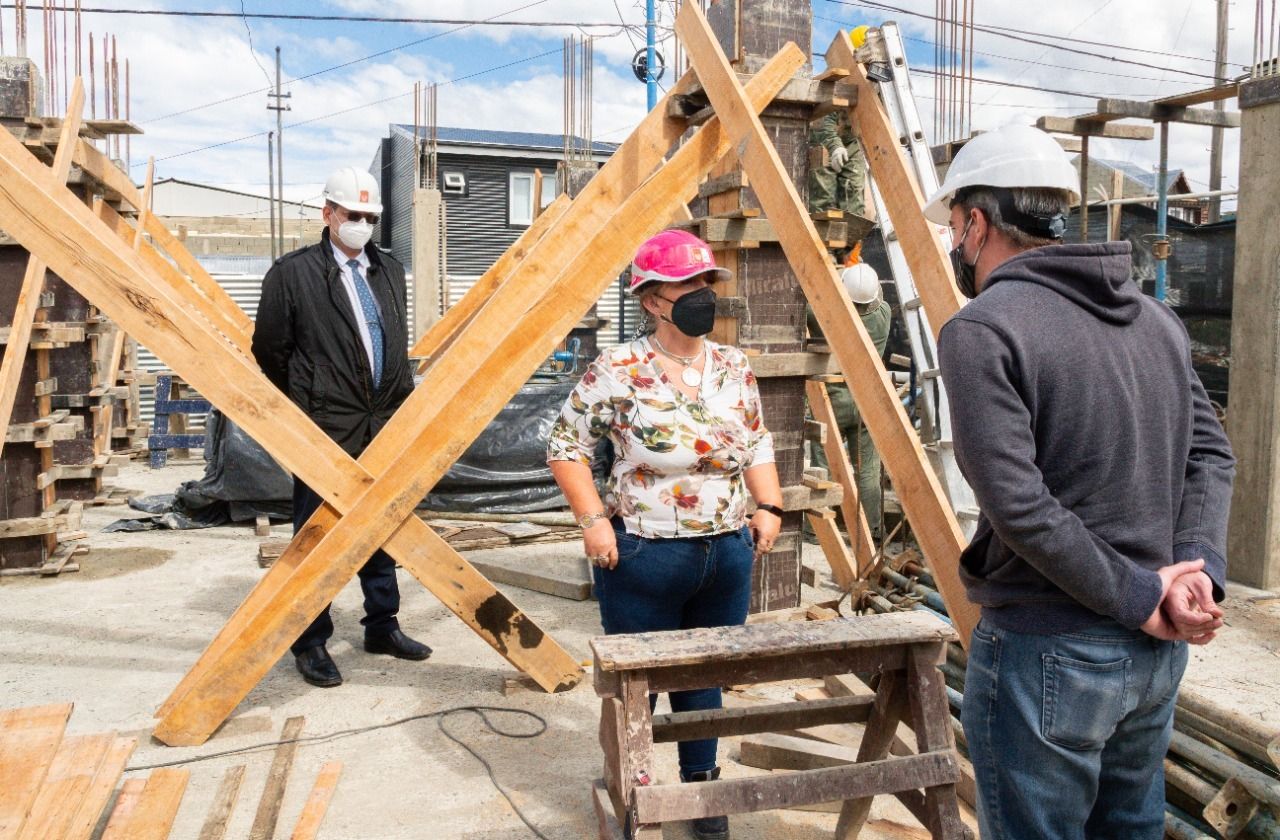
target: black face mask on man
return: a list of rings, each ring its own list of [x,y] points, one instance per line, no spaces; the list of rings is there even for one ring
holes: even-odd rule
[[[952,250],[950,254],[958,288],[964,296],[970,299],[976,298],[978,292],[976,284],[976,265],[980,257],[982,249],[986,244],[980,245],[973,264],[966,263],[963,256],[963,245],[971,228],[973,220],[971,216],[965,227],[960,240]]]
[[[673,301],[667,298],[662,298],[673,304],[670,318],[659,316],[664,320],[672,324],[684,334],[690,337],[701,337],[711,332],[714,326],[717,294],[709,288],[702,288],[688,293]]]

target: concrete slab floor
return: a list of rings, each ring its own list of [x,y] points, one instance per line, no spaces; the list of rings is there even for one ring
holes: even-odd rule
[[[558,839],[596,836],[587,785],[600,774],[601,755],[596,738],[598,702],[588,680],[571,692],[553,696],[534,691],[500,692],[514,670],[408,575],[400,572],[404,629],[436,649],[429,662],[412,663],[368,655],[361,648],[361,598],[357,583],[347,586],[333,605],[336,630],[330,649],[347,682],[327,691],[303,684],[288,656],[254,689],[223,728],[201,748],[168,748],[149,738],[152,714],[262,574],[255,559],[259,541],[249,526],[183,532],[101,533],[101,528],[118,517],[140,515],[124,507],[86,508],[84,525],[92,552],[81,560],[82,571],[50,579],[6,578],[0,585],[0,608],[6,631],[0,635],[0,708],[74,701],[71,734],[116,730],[141,736],[131,766],[139,767],[251,747],[277,738],[286,717],[306,716],[305,735],[324,735],[467,705],[503,706],[535,712],[549,723],[545,734],[525,740],[504,739],[487,730],[473,714],[453,714],[445,724],[490,763],[495,777],[544,836]],[[328,838],[458,838],[462,840],[512,840],[534,836],[492,785],[482,764],[442,734],[435,718],[301,745],[285,796],[276,836],[289,836],[322,763],[338,759],[345,767],[320,836]],[[1233,587],[1228,608],[1231,625],[1211,647],[1195,649],[1188,679],[1215,698],[1280,727],[1280,600],[1249,600],[1266,594]],[[271,761],[270,748],[191,763],[191,779],[172,837],[196,837],[226,769],[242,763],[248,768],[228,837],[247,837]],[[508,595],[581,661],[589,660],[588,640],[599,632],[597,607],[504,586]],[[827,838],[835,827],[835,815],[794,810],[733,817],[734,838]],[[197,462],[154,471],[139,463],[124,468],[112,484],[149,493],[169,492],[203,471]],[[879,797],[866,838],[927,837],[894,802]],[[577,543],[478,553],[511,559],[559,557],[568,568],[580,555]],[[720,746],[727,777],[760,772],[738,766],[736,738]],[[661,746],[658,774],[663,781],[676,779],[675,748]],[[531,731],[532,720],[496,713],[494,723],[517,732]],[[790,697],[797,686],[766,686],[751,693],[778,699]],[[693,836],[680,824],[663,832],[668,840]],[[806,561],[826,571],[819,550],[808,546]],[[833,592],[805,589],[806,600],[826,600]],[[273,538],[288,537],[288,526],[275,526]]]

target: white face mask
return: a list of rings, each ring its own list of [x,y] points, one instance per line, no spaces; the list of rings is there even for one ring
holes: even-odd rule
[[[348,221],[343,223],[339,226],[338,237],[345,246],[353,250],[362,250],[372,237],[373,227],[368,221],[354,222]]]

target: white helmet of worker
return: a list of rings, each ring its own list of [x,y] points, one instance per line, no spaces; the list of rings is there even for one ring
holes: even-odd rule
[[[881,293],[879,278],[874,270],[863,262],[843,269],[841,276],[842,282],[852,302],[859,305],[867,305],[877,300]]]
[[[352,167],[342,167],[331,174],[326,182],[323,194],[325,200],[357,213],[381,213],[383,209],[377,180],[367,171]]]
[[[1012,125],[980,134],[966,143],[956,155],[949,169],[944,183],[930,199],[925,209],[926,218],[938,225],[949,224],[952,201],[960,190],[978,186],[1017,189],[1056,189],[1070,192],[1072,204],[1079,202],[1078,176],[1067,154],[1057,142],[1045,132],[1029,126]]]

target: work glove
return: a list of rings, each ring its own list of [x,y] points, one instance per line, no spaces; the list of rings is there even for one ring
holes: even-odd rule
[[[828,168],[833,172],[838,172],[843,169],[849,159],[849,154],[847,149],[843,146],[839,146],[829,154]]]

